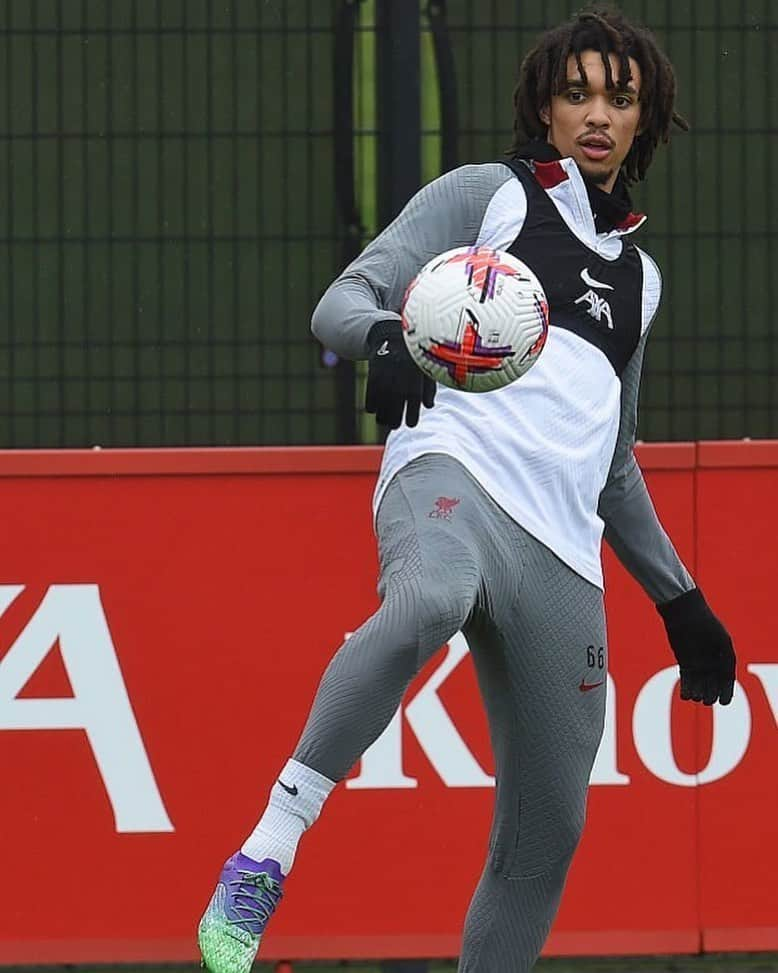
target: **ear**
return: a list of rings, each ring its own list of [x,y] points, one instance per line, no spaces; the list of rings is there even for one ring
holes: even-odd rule
[[[546,126],[550,126],[550,107],[547,105],[541,108],[538,113],[539,118]]]

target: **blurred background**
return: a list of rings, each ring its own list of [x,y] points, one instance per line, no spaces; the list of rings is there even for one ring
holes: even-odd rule
[[[0,179],[5,204],[0,217],[0,314],[0,444],[4,448],[355,443],[375,441],[375,423],[362,421],[362,367],[325,354],[308,330],[312,309],[329,282],[424,182],[459,164],[493,160],[509,142],[517,64],[539,34],[582,5],[560,0],[1,0]],[[638,241],[656,257],[665,277],[664,301],[648,350],[639,433],[646,441],[778,436],[778,350],[772,313],[776,297],[776,98],[778,4],[773,0],[622,0],[622,10],[653,29],[678,70],[678,106],[693,128],[659,153],[634,202],[650,218]]]

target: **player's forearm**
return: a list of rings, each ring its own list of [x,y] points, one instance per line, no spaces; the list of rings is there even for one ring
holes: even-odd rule
[[[379,321],[401,318],[398,313],[379,307],[378,299],[370,284],[364,277],[346,272],[329,287],[317,305],[312,318],[312,331],[322,344],[344,358],[353,359],[367,358],[366,338],[372,325]]]
[[[420,190],[391,224],[370,243],[325,292],[313,315],[312,330],[324,345],[344,357],[354,359],[367,357],[366,339],[372,325],[379,321],[399,318],[399,311],[406,288],[422,267],[434,256],[456,247],[473,245],[479,235],[490,203],[500,187],[514,181],[510,169],[498,162],[477,166],[464,166],[443,175]],[[509,222],[513,239],[521,229],[524,210],[513,200],[515,212],[508,218],[498,206],[493,221]]]
[[[599,512],[605,523],[605,538],[621,562],[656,604],[667,602],[694,587],[695,582],[678,556],[673,545],[659,520],[636,460],[633,456],[623,474],[616,480],[611,481],[601,495]]]

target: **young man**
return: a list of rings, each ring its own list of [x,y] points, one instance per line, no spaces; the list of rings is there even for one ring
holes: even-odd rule
[[[606,646],[600,555],[602,533],[657,606],[681,668],[681,698],[727,705],[733,694],[735,659],[730,638],[709,608],[657,519],[633,452],[639,380],[645,345],[662,287],[656,265],[629,237],[645,218],[632,214],[626,184],[643,177],[655,149],[683,119],[674,112],[675,75],[651,36],[613,12],[589,12],[546,34],[524,61],[515,95],[515,142],[505,161],[462,167],[429,184],[330,287],[314,313],[313,331],[340,355],[369,359],[367,409],[396,431],[389,436],[375,498],[382,606],[336,653],[324,675],[297,749],[272,788],[267,809],[239,852],[227,861],[199,931],[204,963],[212,973],[247,973],[304,830],[314,822],[330,792],[389,723],[412,676],[460,628],[470,645],[490,726],[498,784],[489,856],[467,916],[459,970],[463,973],[521,973],[532,967],[551,926],[584,819],[587,787],[604,720],[604,688],[584,692],[588,645]],[[405,350],[398,311],[406,285],[432,256],[465,244],[508,250],[529,264],[544,284],[550,307],[550,329],[544,352],[530,372],[505,389],[478,395],[438,388],[420,373]],[[458,500],[450,517],[429,517],[441,495]]]

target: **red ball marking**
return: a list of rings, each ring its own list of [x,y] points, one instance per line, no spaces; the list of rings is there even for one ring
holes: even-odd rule
[[[458,347],[452,347],[435,342],[430,349],[436,359],[454,366],[452,373],[454,380],[461,385],[466,384],[467,376],[472,372],[500,368],[503,362],[503,357],[475,353],[480,344],[478,332],[469,321],[465,328],[462,340]]]

